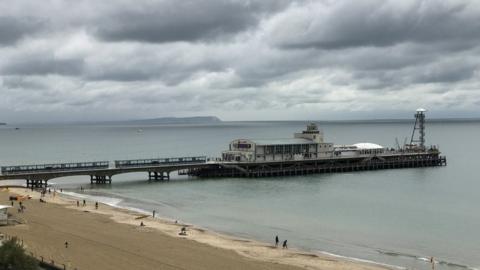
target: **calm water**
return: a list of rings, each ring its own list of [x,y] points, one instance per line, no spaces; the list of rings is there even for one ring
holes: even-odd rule
[[[110,187],[93,187],[85,192],[93,196],[102,196],[104,201],[114,202],[121,206],[150,211],[154,209],[161,215],[229,234],[271,242],[277,233],[281,239],[288,239],[289,246],[312,251],[321,251],[416,269],[430,269],[430,265],[422,259],[432,256],[443,262],[437,269],[459,269],[465,266],[480,268],[480,185],[478,170],[480,123],[449,122],[445,123],[428,123],[427,128],[428,144],[437,144],[447,157],[448,167],[408,169],[261,179],[192,179],[177,177],[171,182],[147,183],[145,174],[128,174],[115,176]],[[289,137],[306,126],[304,122],[237,122],[214,125],[118,126],[85,125],[81,126],[20,126],[19,131],[9,127],[0,127],[0,165],[14,164],[161,157],[196,155],[216,156],[227,147],[229,141],[236,138],[268,138]],[[322,125],[326,140],[339,144],[362,142],[373,142],[389,146],[395,146],[395,136],[401,141],[410,135],[412,124],[402,123],[361,124],[330,123]],[[76,191],[79,185],[89,186],[87,176],[52,180],[58,185]]]

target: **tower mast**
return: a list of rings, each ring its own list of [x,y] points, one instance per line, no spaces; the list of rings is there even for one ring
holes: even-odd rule
[[[418,145],[421,150],[425,150],[425,112],[428,110],[421,108],[420,108],[416,110],[415,117],[415,122],[414,127],[412,133],[410,144],[411,145],[418,143]],[[418,138],[415,138],[416,131],[418,131]]]

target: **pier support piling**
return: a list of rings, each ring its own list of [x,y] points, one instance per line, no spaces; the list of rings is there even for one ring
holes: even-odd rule
[[[42,188],[42,189],[46,188],[48,184],[48,180],[40,179],[26,179],[26,187],[29,188]]]
[[[112,180],[111,181],[112,176],[108,175],[90,175],[90,180],[91,184],[111,184]]]
[[[169,181],[170,179],[170,172],[164,172],[148,171],[149,181],[153,180],[156,181]]]

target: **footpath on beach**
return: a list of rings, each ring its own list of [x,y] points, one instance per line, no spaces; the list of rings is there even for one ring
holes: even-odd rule
[[[148,215],[93,202],[75,198],[66,196],[55,191],[47,192],[43,196],[38,192],[20,188],[11,188],[0,192],[0,204],[10,205],[9,196],[16,195],[31,198],[22,200],[23,211],[19,211],[19,202],[15,202],[9,210],[12,220],[17,220],[19,224],[0,227],[0,233],[11,237],[15,236],[21,240],[29,253],[39,259],[53,262],[66,269],[193,269],[323,269],[330,270],[347,269],[370,270],[387,268],[380,265],[361,263],[324,255],[308,253],[293,249],[284,249],[272,245],[250,240],[236,238],[219,234],[189,225],[152,217]]]

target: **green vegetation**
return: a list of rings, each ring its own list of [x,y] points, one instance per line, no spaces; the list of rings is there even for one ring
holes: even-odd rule
[[[16,238],[11,239],[3,242],[0,248],[0,270],[35,270],[40,269],[38,265],[38,261],[34,258],[26,254],[24,249],[18,242]]]

